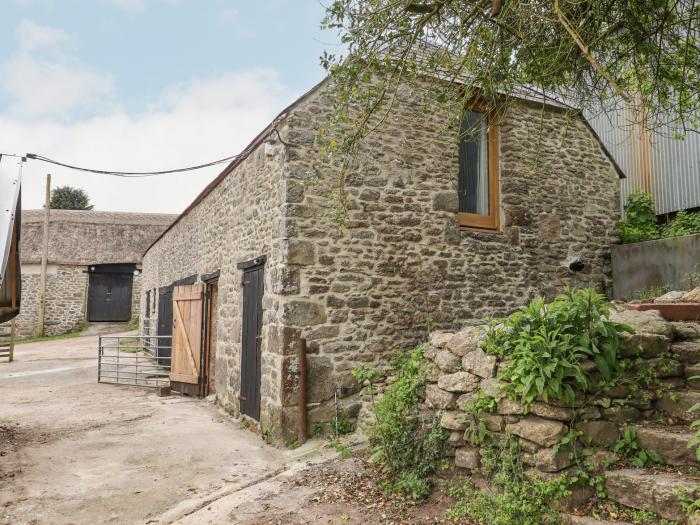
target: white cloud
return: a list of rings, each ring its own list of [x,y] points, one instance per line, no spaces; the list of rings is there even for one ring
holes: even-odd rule
[[[30,122],[15,115],[0,115],[0,135],[3,139],[3,150],[7,152],[36,153],[68,163],[103,169],[136,171],[169,169],[202,163],[237,153],[284,107],[293,100],[294,94],[284,87],[274,71],[266,69],[254,69],[198,79],[165,90],[146,112],[130,115],[119,110],[69,123],[46,117]],[[23,194],[24,208],[37,208],[41,206],[45,173],[51,172],[54,186],[66,184],[85,188],[97,209],[129,211],[180,212],[223,167],[144,179],[127,179],[85,174],[30,160],[25,164]]]
[[[17,29],[18,47],[8,61],[0,65],[0,87],[11,99],[10,109],[13,114],[35,117],[48,116],[64,116],[73,111],[87,110],[112,92],[113,83],[110,76],[92,71],[67,54],[71,41],[68,35],[61,29],[42,26],[30,21],[23,21]]]

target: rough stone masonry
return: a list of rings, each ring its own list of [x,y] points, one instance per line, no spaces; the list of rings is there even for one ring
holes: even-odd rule
[[[176,216],[165,214],[148,214],[71,210],[50,210],[45,319],[45,334],[51,336],[62,334],[72,331],[86,322],[86,309],[88,289],[88,266],[98,264],[127,263],[140,264],[143,252]],[[21,237],[22,302],[20,315],[16,318],[18,338],[34,336],[38,321],[43,233],[43,210],[25,210],[22,214]],[[132,312],[137,313],[140,297],[140,277],[135,275],[132,294]],[[9,323],[3,323],[0,328],[9,332]]]
[[[237,263],[267,254],[262,337],[262,431],[292,441],[297,413],[295,340],[306,337],[309,347],[309,424],[329,417],[335,392],[343,399],[357,390],[351,370],[362,363],[385,358],[394,350],[414,346],[425,339],[429,327],[453,329],[490,315],[506,314],[539,294],[552,295],[567,284],[607,286],[611,244],[616,241],[618,214],[618,175],[593,134],[579,115],[553,107],[544,108],[524,102],[511,106],[500,125],[500,231],[486,232],[460,228],[457,213],[458,144],[442,132],[447,116],[438,109],[416,120],[414,110],[415,94],[405,88],[392,116],[363,144],[345,177],[349,210],[346,224],[341,229],[325,196],[342,175],[338,161],[322,154],[315,139],[332,105],[321,91],[323,84],[287,109],[253,146],[245,158],[226,171],[145,255],[143,291],[167,285],[184,277],[220,271],[217,335],[217,392],[221,403],[237,416],[239,408],[242,291]],[[582,274],[572,274],[567,267],[573,259],[586,263]]]

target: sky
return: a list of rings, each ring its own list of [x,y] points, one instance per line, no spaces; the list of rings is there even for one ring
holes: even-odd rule
[[[243,149],[278,113],[325,76],[318,60],[324,49],[338,54],[337,35],[319,30],[324,8],[320,0],[0,0],[0,153],[34,153],[66,163],[92,168],[125,171],[163,170],[199,164],[236,154]],[[29,160],[23,167],[23,208],[39,208],[43,205],[46,173],[52,173],[52,187],[67,185],[84,188],[97,210],[180,213],[224,166],[180,174],[134,180],[83,173]]]

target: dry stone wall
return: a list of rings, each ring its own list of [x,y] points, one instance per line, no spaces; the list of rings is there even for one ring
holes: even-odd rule
[[[610,274],[610,245],[617,239],[618,175],[581,118],[555,109],[544,110],[523,104],[511,107],[500,129],[501,232],[489,233],[460,228],[457,212],[458,142],[441,132],[448,117],[438,111],[415,119],[413,94],[404,90],[391,118],[360,146],[357,158],[344,175],[349,210],[344,228],[335,220],[326,195],[341,178],[341,167],[321,154],[314,139],[328,112],[329,102],[321,95],[310,97],[291,111],[282,130],[288,158],[284,170],[284,195],[289,257],[278,292],[285,296],[286,341],[305,336],[309,344],[312,382],[310,422],[327,413],[322,403],[331,400],[335,391],[344,397],[356,390],[351,370],[364,362],[379,361],[395,349],[413,346],[425,339],[429,326],[451,330],[491,315],[505,315],[537,295],[554,295],[566,284],[607,286]],[[292,381],[284,401],[292,418],[297,393]],[[573,259],[585,262],[585,272],[574,275],[567,267]],[[285,368],[294,368],[295,357],[287,356]]]
[[[497,378],[501,363],[479,348],[485,332],[482,327],[468,328],[454,333],[441,331],[432,332],[426,356],[429,372],[424,409],[439,413],[441,426],[450,433],[447,453],[454,458],[455,465],[478,474],[482,459],[482,447],[474,444],[470,431],[473,425],[482,422],[489,433],[495,436],[511,436],[518,440],[525,464],[531,468],[530,473],[545,478],[572,472],[574,466],[573,451],[588,449],[587,459],[597,473],[603,473],[608,496],[625,505],[654,512],[665,518],[684,523],[687,518],[682,511],[678,491],[680,487],[692,494],[698,494],[698,483],[677,474],[655,478],[653,473],[615,466],[623,457],[610,451],[626,426],[634,425],[639,446],[657,451],[668,464],[678,467],[699,465],[694,449],[687,446],[691,435],[686,424],[699,416],[688,411],[700,398],[697,381],[691,378],[697,374],[700,364],[700,325],[691,323],[668,323],[655,311],[640,312],[623,310],[613,314],[613,320],[633,326],[636,331],[634,335],[624,334],[620,357],[630,365],[623,380],[607,389],[595,386],[589,394],[579,394],[572,405],[538,399],[526,410],[522,404],[506,395],[505,384]],[[565,509],[580,506],[594,494],[589,486],[578,486],[562,504]],[[495,410],[471,416],[466,411],[469,403],[484,395],[495,398]],[[572,445],[561,446],[559,441],[573,429],[582,433]]]

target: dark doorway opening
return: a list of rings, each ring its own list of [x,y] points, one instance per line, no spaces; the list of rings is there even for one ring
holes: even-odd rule
[[[239,396],[241,412],[256,420],[260,418],[261,395],[260,391],[261,379],[261,338],[263,312],[262,307],[262,301],[264,289],[264,265],[267,258],[263,256],[247,262],[238,264],[238,268],[243,270],[243,280],[242,348],[241,363],[241,391]]]
[[[136,268],[134,264],[107,264],[90,266],[89,271],[88,305],[88,322],[125,322],[131,320],[132,310],[132,292],[134,272]]]
[[[218,272],[205,280],[205,275],[202,278],[206,285],[205,296],[204,318],[205,322],[204,345],[204,351],[202,354],[202,360],[201,395],[205,397],[216,392],[215,382],[216,374],[217,327],[218,317],[217,307],[218,301]]]
[[[172,337],[173,321],[173,303],[172,299],[174,286],[170,285],[158,289],[158,306],[157,329],[157,335],[160,337]],[[159,339],[158,363],[162,365],[170,365],[171,349],[171,339]]]

